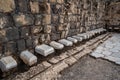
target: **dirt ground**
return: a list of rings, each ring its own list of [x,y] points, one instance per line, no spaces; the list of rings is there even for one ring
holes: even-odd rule
[[[95,59],[89,56],[85,56],[87,57],[84,57],[79,61],[75,64],[69,68],[65,70],[62,72],[61,73],[57,79],[58,80],[120,80],[120,66],[108,61],[101,59]]]

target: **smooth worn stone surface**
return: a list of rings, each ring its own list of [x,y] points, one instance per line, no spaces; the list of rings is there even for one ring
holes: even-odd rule
[[[54,52],[54,48],[45,44],[41,44],[43,45],[39,45],[35,47],[35,51],[39,54],[44,55],[42,56],[47,56],[53,53]]]
[[[71,37],[67,37],[67,40],[74,42],[72,43],[77,43],[79,41],[76,39]]]
[[[35,65],[33,64],[37,63],[37,57],[27,50],[22,52],[21,51],[20,58],[22,59],[24,63],[30,66]]]
[[[95,52],[90,55],[96,58],[100,58],[105,56],[103,54],[95,53]]]
[[[84,39],[82,37],[76,36],[71,36],[74,38],[78,40],[78,41],[82,41]]]
[[[56,49],[63,49],[64,47],[64,45],[54,41],[52,41],[51,43],[50,41],[50,46],[51,46]]]
[[[9,56],[7,57],[5,57],[0,60],[0,67],[3,72],[5,72],[13,68],[17,67],[17,63],[15,59],[13,57]]]
[[[72,46],[74,44],[72,42],[65,39],[62,39],[58,41],[60,43],[65,45],[66,46]]]
[[[101,57],[102,58],[113,62],[117,64],[119,64],[120,60],[120,52],[119,54],[120,50],[120,45],[119,47],[120,43],[120,34],[113,34],[113,36],[106,41],[98,47],[97,46],[96,50],[90,55],[97,58]],[[103,57],[103,55],[104,55],[104,56]]]

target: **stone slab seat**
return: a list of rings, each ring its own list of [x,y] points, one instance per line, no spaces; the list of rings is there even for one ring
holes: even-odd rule
[[[82,37],[76,36],[71,36],[81,42],[83,39]]]
[[[4,57],[0,59],[0,69],[3,71],[1,72],[6,72],[13,68],[17,67],[17,63],[15,59],[11,56],[6,56],[8,57]]]
[[[49,45],[56,49],[60,50],[64,48],[64,45],[55,41],[52,41],[52,43],[51,41]]]
[[[65,39],[62,39],[58,41],[60,43],[66,46],[72,46],[74,44],[70,41]]]
[[[77,36],[84,38],[82,39],[87,39],[88,37],[86,33],[82,33],[84,34],[77,34]]]
[[[43,45],[39,45],[35,47],[35,52],[42,55],[46,57],[47,56],[53,53],[54,53],[55,49],[54,51],[54,48],[45,44],[41,44]]]
[[[23,51],[22,51],[20,55],[20,57],[23,61],[24,63],[30,66],[35,65],[33,64],[37,63],[37,57],[33,54],[27,50]]]
[[[67,37],[67,40],[74,42],[72,43],[77,43],[79,41],[76,39],[71,37]]]

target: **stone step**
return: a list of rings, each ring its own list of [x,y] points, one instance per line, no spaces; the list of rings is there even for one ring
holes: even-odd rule
[[[79,41],[76,39],[71,37],[67,37],[67,40],[74,42],[72,43],[77,43]]]
[[[40,54],[44,56],[47,56],[53,53],[54,53],[55,49],[54,51],[54,48],[45,44],[41,44],[43,45],[39,45],[35,47],[35,53],[36,51],[39,55]]]
[[[35,65],[33,64],[37,63],[37,57],[27,50],[26,50],[22,52],[21,51],[20,57],[23,61],[24,63],[30,66]]]
[[[56,49],[60,49],[59,50],[64,48],[64,45],[55,41],[52,41],[52,43],[51,41],[49,45]]]
[[[15,59],[11,56],[7,56],[9,57],[5,57],[1,59],[0,60],[0,69],[3,71],[1,72],[6,72],[13,68],[17,67],[17,63]]]
[[[65,39],[62,39],[58,41],[60,43],[66,46],[72,46],[74,44],[70,41]]]
[[[84,39],[82,37],[76,36],[71,36],[74,38],[78,40],[78,41],[82,41]]]

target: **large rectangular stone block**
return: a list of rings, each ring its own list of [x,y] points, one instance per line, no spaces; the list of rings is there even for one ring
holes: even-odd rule
[[[53,53],[54,52],[54,48],[45,44],[41,44],[43,45],[39,45],[35,47],[35,51],[39,54],[44,55],[42,56],[47,56]]]
[[[64,45],[54,41],[53,40],[50,44],[50,46],[54,47],[56,49],[63,49],[64,47]]]
[[[22,51],[20,55],[21,60],[22,59],[24,63],[30,66],[35,65],[33,64],[37,63],[37,57],[27,50],[23,51]]]
[[[82,41],[84,39],[82,37],[76,36],[71,36],[74,38],[78,40],[78,41]]]
[[[72,46],[74,44],[72,42],[65,39],[62,39],[58,41],[60,43],[65,45],[66,46]]]
[[[79,41],[76,39],[71,37],[67,37],[67,40],[74,42],[72,43],[77,43]]]
[[[4,72],[5,72],[11,69],[16,67],[17,65],[17,63],[13,57],[9,56],[7,57],[5,57],[0,60],[0,67],[3,73]]]

